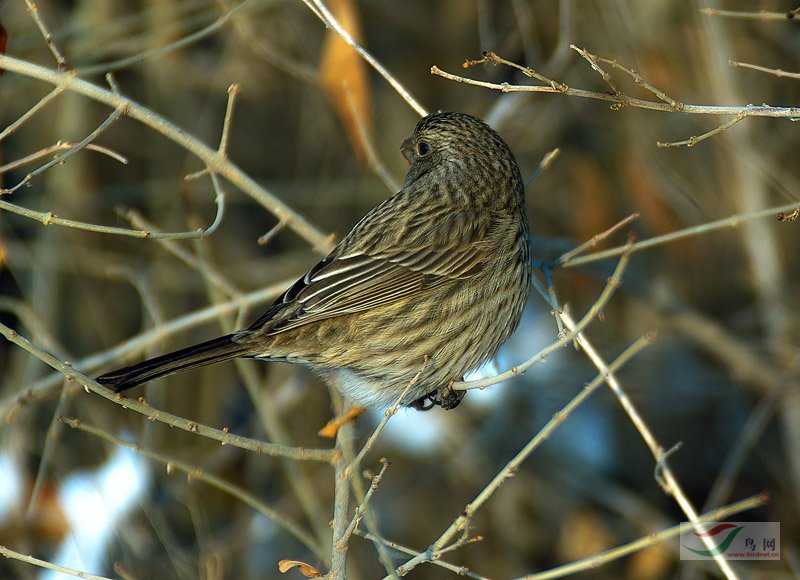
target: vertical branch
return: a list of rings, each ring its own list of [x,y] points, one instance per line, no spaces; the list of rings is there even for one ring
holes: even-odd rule
[[[347,532],[349,521],[350,483],[344,449],[353,445],[353,425],[351,421],[341,425],[337,433],[337,439],[336,448],[339,455],[335,464],[334,485],[335,496],[334,503],[331,568],[330,575],[331,580],[346,580],[346,558],[349,545],[347,538]]]

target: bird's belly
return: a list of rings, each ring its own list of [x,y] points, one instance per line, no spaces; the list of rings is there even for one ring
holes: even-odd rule
[[[492,285],[494,284],[452,286],[405,300],[390,317],[382,308],[354,315],[345,335],[325,342],[330,345],[320,366],[316,365],[329,381],[343,393],[363,405],[388,407],[394,404],[406,387],[410,386],[402,402],[407,404],[462,378],[465,373],[477,367],[494,355],[518,324],[528,293],[527,283]]]

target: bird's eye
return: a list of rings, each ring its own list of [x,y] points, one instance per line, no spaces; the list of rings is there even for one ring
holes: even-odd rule
[[[423,141],[419,141],[417,145],[417,151],[418,155],[423,156],[427,154],[430,150],[430,146],[427,142]]]

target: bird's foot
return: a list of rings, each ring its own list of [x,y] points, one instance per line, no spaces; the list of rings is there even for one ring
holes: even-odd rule
[[[466,394],[466,391],[453,389],[449,385],[439,390],[431,392],[407,405],[421,411],[426,411],[431,409],[435,406],[440,406],[446,410],[453,409],[457,407]]]
[[[437,405],[438,403],[443,409],[448,410],[456,408],[467,393],[463,390],[454,390],[451,385],[449,385],[437,391],[436,396],[438,399]]]

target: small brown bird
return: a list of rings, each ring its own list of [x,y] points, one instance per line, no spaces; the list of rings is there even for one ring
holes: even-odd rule
[[[331,253],[294,284],[249,328],[105,374],[96,380],[119,392],[170,374],[240,356],[296,363],[313,369],[345,395],[366,406],[388,407],[394,403],[419,372],[402,403],[424,409],[436,404],[449,409],[459,404],[464,392],[450,389],[452,383],[493,356],[518,325],[529,292],[531,273],[523,184],[517,162],[504,140],[485,123],[465,113],[441,112],[424,117],[400,149],[411,165],[401,190],[368,213]]]

